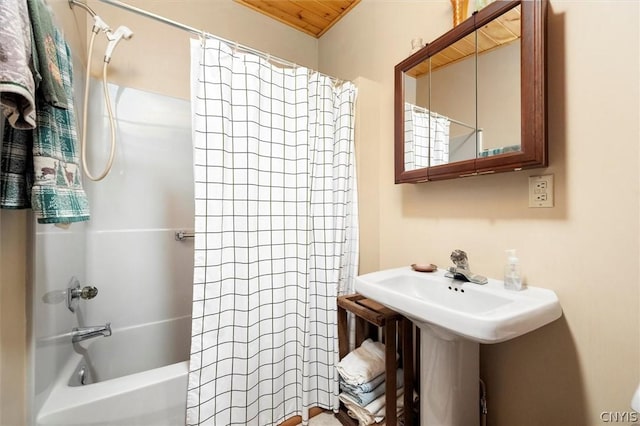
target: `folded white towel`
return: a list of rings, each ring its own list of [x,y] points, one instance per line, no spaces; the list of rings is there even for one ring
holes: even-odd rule
[[[340,390],[348,393],[360,406],[365,406],[385,393],[386,389],[386,383],[384,380],[370,392],[365,392],[353,391],[353,388],[358,389],[358,387],[354,387],[346,384],[343,382],[340,383]],[[404,371],[400,367],[396,372],[396,387],[398,388],[404,386]],[[385,376],[384,372],[381,376]],[[372,381],[367,383],[373,383]]]
[[[29,20],[27,5],[24,0],[1,0],[0,5],[0,46],[0,106],[10,125],[15,128],[22,129],[33,129],[36,125],[35,90],[35,83],[30,65],[32,51],[31,38],[31,26]]]
[[[341,389],[343,388],[353,394],[360,393],[366,393],[372,391],[385,381],[385,373],[382,373],[372,380],[368,382],[358,385],[353,385],[346,383],[341,377],[340,382]]]
[[[381,422],[384,418],[384,413],[379,416],[375,416],[375,415],[359,405],[351,398],[347,394],[341,393],[339,396],[339,398],[347,409],[347,414],[351,417],[358,420],[360,426],[370,425],[372,424]]]
[[[379,342],[374,342],[370,339],[366,339],[361,346],[357,348],[345,356],[338,364],[336,368],[346,383],[353,385],[359,385],[371,381],[385,371],[385,348],[383,344]]]
[[[384,416],[386,407],[385,408],[386,400],[384,394],[379,397],[364,407],[366,411],[370,412],[375,416]],[[404,388],[398,388],[396,393],[397,397],[396,406],[399,409],[404,407],[404,400],[403,396],[404,392]]]
[[[375,423],[379,423],[382,419],[378,420],[373,417],[364,411],[364,409],[356,405],[348,404],[344,404],[347,409],[347,414],[352,418],[358,420],[359,426],[367,426]]]
[[[369,425],[382,422],[386,414],[385,403],[385,396],[383,395],[365,407],[358,405],[347,393],[340,393],[339,398],[347,409],[349,416],[358,420],[360,426]],[[402,415],[404,407],[403,390],[399,389],[397,393],[396,408],[397,406],[397,416]]]

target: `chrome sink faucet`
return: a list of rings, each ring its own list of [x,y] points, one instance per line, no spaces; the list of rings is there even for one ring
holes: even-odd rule
[[[444,275],[447,277],[482,285],[487,284],[487,278],[481,275],[472,273],[470,269],[467,254],[463,250],[456,249],[451,254],[450,258],[455,266],[450,267],[446,270],[450,271]]]
[[[72,337],[72,342],[75,343],[96,337],[102,336],[107,337],[112,336],[111,323],[107,323],[106,325],[102,326],[77,327],[72,329],[71,335]]]

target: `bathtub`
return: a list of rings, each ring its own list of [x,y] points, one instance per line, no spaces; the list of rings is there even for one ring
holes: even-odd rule
[[[74,345],[74,352],[59,375],[48,397],[36,418],[36,425],[131,426],[169,426],[184,425],[185,418],[190,340],[191,317],[182,317],[173,319],[113,330],[112,336],[95,338]]]

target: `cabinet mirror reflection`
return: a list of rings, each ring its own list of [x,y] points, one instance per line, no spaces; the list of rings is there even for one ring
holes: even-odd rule
[[[396,182],[416,182],[546,166],[546,127],[544,121],[544,14],[546,1],[496,1],[396,66],[395,134]]]

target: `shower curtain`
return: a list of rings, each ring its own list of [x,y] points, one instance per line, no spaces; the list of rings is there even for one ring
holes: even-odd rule
[[[355,87],[350,83],[334,85],[329,77],[302,68],[282,69],[255,55],[240,53],[216,40],[192,40],[192,99],[195,193],[195,258],[192,344],[187,405],[187,425],[275,425],[294,415],[301,415],[306,423],[309,407],[338,408],[338,382],[335,367],[338,357],[336,296],[353,291],[353,280],[357,272],[358,248],[357,204],[353,142]]]
[[[449,162],[449,136],[450,120],[446,117],[435,114],[426,109],[407,102],[405,102],[405,107],[404,116],[405,148],[404,152],[405,164],[405,170],[413,170],[421,168],[446,164]]]

